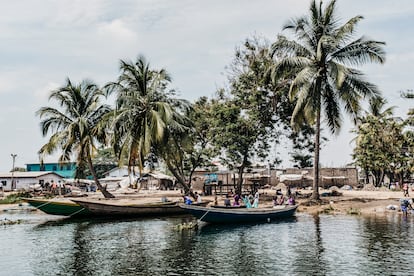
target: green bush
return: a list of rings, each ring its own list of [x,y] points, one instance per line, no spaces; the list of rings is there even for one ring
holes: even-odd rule
[[[31,194],[28,192],[17,192],[19,193],[14,193],[7,196],[6,197],[6,198],[0,200],[0,204],[9,204],[20,203],[22,197],[31,197]]]

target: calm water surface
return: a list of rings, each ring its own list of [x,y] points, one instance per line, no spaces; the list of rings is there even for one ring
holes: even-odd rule
[[[0,275],[256,275],[413,275],[414,267],[414,214],[405,220],[398,214],[383,216],[364,217],[296,214],[296,218],[276,223],[223,226],[206,225],[197,230],[178,231],[176,226],[184,221],[190,221],[191,217],[184,216],[171,218],[120,220],[116,221],[102,220],[56,220],[56,217],[37,214],[18,213],[0,213],[0,219],[23,219],[22,223],[14,225],[0,226]]]

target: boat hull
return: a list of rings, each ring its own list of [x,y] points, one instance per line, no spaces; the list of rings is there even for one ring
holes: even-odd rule
[[[27,202],[32,206],[42,211],[43,212],[51,215],[68,216],[78,217],[91,215],[89,211],[83,207],[69,200],[55,200],[27,198],[22,199]]]
[[[181,208],[179,206],[177,202],[159,202],[143,204],[120,204],[115,202],[107,201],[102,202],[96,201],[74,200],[73,201],[86,209],[95,216],[118,217],[129,217],[152,216],[168,215],[177,214],[182,214],[186,212]]]
[[[291,206],[287,206],[283,209],[263,208],[214,208],[198,206],[188,205],[180,205],[180,208],[191,214],[197,218],[201,221],[209,223],[240,223],[263,222],[269,222],[278,220],[290,217],[294,215],[298,205]]]

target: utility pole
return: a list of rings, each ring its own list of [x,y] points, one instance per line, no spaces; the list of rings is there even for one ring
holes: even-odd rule
[[[11,154],[12,160],[13,160],[12,164],[12,168],[11,183],[11,190],[14,190],[16,187],[14,181],[14,177],[15,163],[15,159],[17,156],[17,154]]]

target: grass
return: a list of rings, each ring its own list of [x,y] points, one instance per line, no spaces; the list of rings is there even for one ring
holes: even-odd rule
[[[352,207],[347,210],[347,214],[352,215],[359,215],[361,214],[361,210],[358,208],[354,208]]]
[[[321,210],[320,213],[328,214],[333,212],[334,211],[335,211],[334,207],[331,205],[330,205],[326,207]]]
[[[26,192],[20,192],[16,193],[10,194],[3,199],[0,199],[0,204],[11,204],[20,203],[22,197],[31,197],[30,193]]]

